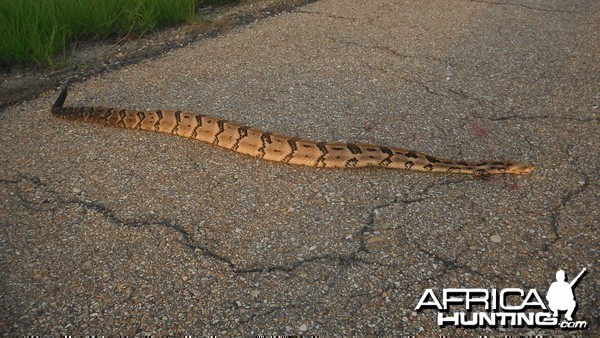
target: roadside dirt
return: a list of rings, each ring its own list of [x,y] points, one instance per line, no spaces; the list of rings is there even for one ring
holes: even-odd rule
[[[78,82],[87,77],[116,69],[148,59],[155,58],[172,50],[186,46],[196,41],[221,35],[237,27],[300,7],[317,0],[242,0],[230,5],[215,7],[198,7],[197,15],[200,20],[196,23],[164,28],[138,38],[124,37],[101,41],[73,43],[57,63],[69,65],[55,70],[20,66],[0,67],[0,113],[8,106],[23,100],[27,100],[35,97],[44,91],[57,86],[69,79]]]

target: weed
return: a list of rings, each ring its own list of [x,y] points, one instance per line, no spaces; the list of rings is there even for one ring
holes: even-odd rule
[[[63,51],[70,42],[87,39],[102,39],[112,35],[122,36],[135,34],[139,36],[160,26],[193,20],[198,0],[45,0],[0,0],[0,64],[35,64],[48,67],[55,67],[55,56]]]

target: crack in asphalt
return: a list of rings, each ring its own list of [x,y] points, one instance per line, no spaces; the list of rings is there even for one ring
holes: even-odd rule
[[[428,93],[437,96],[452,99],[469,100],[474,102],[481,107],[487,108],[491,105],[483,98],[470,94],[466,91],[460,88],[455,88],[443,87],[439,90],[435,90],[426,82],[403,75],[399,75],[399,78],[408,83],[416,85]],[[545,119],[552,120],[563,120],[581,122],[587,122],[600,121],[600,116],[578,118],[576,117],[553,116],[549,115],[524,115],[524,116],[512,114],[510,115],[496,117],[478,116],[476,117],[484,118],[490,121],[528,120],[541,120]],[[401,53],[389,47],[380,45],[374,46],[370,46],[348,41],[341,41],[330,38],[337,43],[352,45],[367,49],[376,49],[385,51],[397,57],[406,59],[411,58],[424,58],[436,61],[440,61],[444,58],[432,57],[434,56],[410,55]],[[360,62],[370,69],[378,71],[384,74],[390,74],[390,71],[381,67],[373,65],[369,63]],[[508,112],[512,112],[514,107],[511,107]]]
[[[181,244],[189,248],[202,251],[205,256],[217,259],[232,267],[235,271],[236,265],[227,258],[218,254],[203,246],[193,239],[192,235],[182,227],[172,220],[160,218],[155,216],[150,216],[146,218],[142,217],[131,219],[121,219],[103,203],[71,197],[65,198],[64,195],[51,189],[36,176],[23,174],[19,174],[17,179],[0,179],[0,183],[9,184],[29,183],[36,189],[43,189],[44,192],[55,196],[54,200],[55,204],[52,208],[41,208],[36,206],[43,203],[51,203],[48,199],[39,201],[28,199],[17,191],[17,198],[22,202],[21,205],[28,209],[43,212],[51,212],[55,211],[62,205],[66,205],[70,204],[77,205],[87,210],[92,210],[114,225],[127,227],[160,226],[171,230],[179,234],[182,238]]]
[[[260,313],[256,312],[252,312],[250,316],[248,316],[248,318],[240,320],[238,324],[240,325],[245,324],[254,320],[257,318],[262,317],[268,316],[274,312],[279,311],[286,309],[295,308],[296,306],[295,304],[291,304],[288,306],[280,306],[270,307],[265,311]]]
[[[294,13],[299,13],[313,15],[318,15],[323,16],[334,19],[339,19],[356,21],[358,19],[349,17],[341,16],[329,13],[326,13],[318,11],[296,10],[295,10]]]
[[[449,60],[449,59],[443,57],[439,57],[428,55],[411,54],[403,53],[391,47],[383,45],[369,45],[348,40],[344,40],[332,37],[327,38],[337,44],[342,45],[353,46],[367,50],[379,50],[392,55],[399,58],[404,59],[423,59],[436,61]],[[377,70],[384,73],[389,74],[390,72],[389,70],[379,67],[374,67],[370,64],[366,64],[369,68]]]
[[[567,13],[580,13],[576,11],[566,10],[553,9],[538,7],[530,6],[522,4],[517,3],[499,2],[492,1],[478,0],[470,0],[471,2],[480,3],[491,5],[506,6],[510,6],[523,8],[531,10],[548,12]]]
[[[35,191],[41,191],[49,196],[45,198],[28,198],[22,193],[17,191],[17,197],[23,206],[28,209],[40,212],[53,212],[59,209],[61,205],[76,205],[86,210],[93,211],[112,224],[119,226],[132,227],[159,226],[171,230],[180,235],[181,239],[180,243],[186,247],[195,251],[199,250],[204,256],[215,259],[230,267],[233,272],[244,274],[251,273],[290,272],[305,264],[317,262],[336,262],[343,265],[349,265],[358,263],[375,265],[388,267],[389,265],[375,261],[366,260],[357,256],[361,253],[368,252],[368,239],[366,234],[376,223],[376,219],[381,210],[399,203],[405,204],[418,203],[424,199],[429,190],[437,186],[466,182],[466,179],[448,181],[436,183],[430,183],[421,190],[418,197],[402,199],[396,196],[390,201],[374,206],[367,217],[367,223],[354,234],[359,240],[357,247],[349,253],[341,254],[326,254],[311,257],[285,264],[275,265],[257,266],[246,268],[240,267],[228,257],[215,252],[194,239],[192,234],[182,227],[175,221],[151,215],[125,219],[116,215],[114,211],[101,202],[82,199],[75,197],[66,197],[62,194],[53,190],[35,176],[24,174],[19,174],[16,179],[10,179],[0,178],[0,183],[17,185],[22,183],[31,185]],[[52,207],[39,207],[40,204],[47,204]]]
[[[459,88],[455,88],[443,87],[438,90],[434,90],[427,82],[412,78],[405,75],[398,75],[398,77],[407,83],[416,85],[428,93],[437,96],[451,99],[468,100],[472,101],[481,107],[489,109],[490,105],[485,99],[469,93],[463,89]],[[496,117],[476,116],[492,121],[529,120],[561,120],[581,122],[587,122],[600,121],[600,117],[582,117],[584,118],[544,115],[524,115],[524,116],[512,114],[510,115]],[[372,46],[350,41],[342,41],[330,37],[330,39],[336,43],[344,45],[350,45],[369,50],[380,50],[399,58],[406,59],[429,59],[435,61],[441,61],[447,59],[433,56],[414,55],[404,54],[390,47],[379,45]],[[370,69],[378,71],[384,74],[390,74],[390,71],[386,69],[367,62],[360,62]],[[512,112],[514,107],[507,112]],[[303,11],[307,13],[313,13],[311,12]]]
[[[487,109],[491,106],[484,98],[474,96],[462,89],[446,88],[442,88],[443,93],[441,93],[432,89],[424,82],[404,77],[400,77],[405,81],[409,83],[413,83],[418,85],[426,91],[437,96],[448,98],[456,97],[463,100],[469,100],[475,102],[478,106]],[[495,117],[483,116],[479,115],[478,117],[493,121],[528,120],[555,120],[559,121],[562,120],[580,122],[589,122],[600,121],[600,117],[597,116],[593,117],[569,117],[545,115],[519,115],[514,114]],[[452,96],[444,94],[443,92],[454,94]],[[514,107],[510,107],[509,112],[512,112]]]
[[[599,117],[580,118],[570,117],[565,117],[545,115],[533,115],[529,116],[511,115],[496,117],[488,117],[489,120],[494,121],[520,120],[536,120],[543,119],[564,120],[582,122],[600,121]]]
[[[130,219],[124,219],[116,215],[111,209],[101,202],[81,199],[81,198],[66,197],[62,194],[53,190],[35,176],[23,174],[19,174],[16,179],[10,179],[0,178],[0,183],[17,185],[23,183],[31,185],[33,189],[54,196],[50,198],[41,199],[36,197],[28,198],[17,189],[17,197],[23,207],[40,212],[53,212],[59,209],[61,205],[76,205],[86,210],[93,211],[112,224],[119,226],[131,227],[158,226],[172,230],[181,236],[181,244],[195,251],[200,250],[204,256],[218,260],[230,267],[234,273],[266,273],[279,271],[290,272],[307,263],[326,261],[336,262],[346,265],[357,263],[374,264],[380,263],[367,261],[356,256],[363,251],[367,251],[364,234],[373,223],[378,209],[400,202],[397,198],[391,202],[376,207],[371,211],[369,222],[357,233],[361,239],[357,249],[347,254],[326,254],[307,258],[287,264],[260,266],[245,268],[240,267],[229,258],[211,250],[194,239],[192,234],[186,230],[173,220],[152,216],[143,216]],[[417,202],[419,199],[404,201],[408,203]],[[47,203],[52,207],[38,207]],[[430,188],[427,187],[424,192]]]
[[[549,243],[543,244],[542,251],[546,252],[550,250],[557,242],[561,240],[560,232],[559,227],[559,221],[563,208],[574,198],[578,195],[586,191],[590,184],[590,180],[588,176],[584,175],[583,183],[576,188],[569,191],[564,195],[560,199],[558,204],[552,211],[549,217],[549,221],[552,233],[554,234],[554,239]]]
[[[192,234],[172,220],[155,216],[143,216],[130,219],[122,219],[103,203],[79,198],[66,197],[62,194],[51,189],[36,176],[20,174],[15,178],[0,178],[0,183],[13,185],[26,184],[31,186],[37,191],[41,190],[46,197],[39,198],[38,194],[33,198],[28,199],[22,191],[24,188],[17,189],[16,197],[26,209],[42,212],[54,212],[62,205],[72,204],[94,212],[112,224],[119,226],[132,227],[159,226],[171,230],[180,235],[182,245],[195,251],[199,251],[205,256],[221,262],[230,267],[233,272],[238,274],[284,272],[290,273],[302,265],[317,262],[334,262],[344,265],[349,265],[359,263],[390,267],[390,265],[361,258],[360,254],[369,252],[367,234],[377,225],[377,216],[385,209],[400,204],[406,205],[423,201],[432,188],[448,185],[467,183],[468,178],[429,183],[413,198],[405,198],[395,197],[388,201],[374,206],[368,214],[366,223],[354,233],[359,240],[355,249],[348,253],[342,254],[327,254],[315,256],[286,264],[259,266],[246,268],[240,267],[229,258],[213,251],[193,238]],[[546,244],[542,250],[546,251],[560,239],[558,223],[563,207],[578,195],[586,190],[590,183],[590,178],[586,177],[583,185],[568,192],[562,197],[550,216],[550,223],[555,237],[552,243]],[[457,263],[453,258],[446,258],[421,246],[417,245],[420,253],[433,258],[444,266],[444,271],[462,269],[483,277],[482,273],[470,267]],[[52,205],[54,201],[54,207],[38,207],[47,204]]]
[[[493,122],[499,121],[522,120],[562,120],[580,122],[587,122],[600,121],[600,117],[581,117],[583,118],[573,117],[556,116],[546,115],[519,115],[514,114],[496,117],[480,116],[482,115],[476,116]],[[445,88],[443,91],[451,93],[460,99],[474,101],[478,106],[488,109],[491,105],[483,98],[472,95],[463,89]],[[448,98],[451,98],[451,96],[440,93],[431,89],[425,84],[419,81],[403,78],[405,81],[419,84],[422,87],[429,93]],[[515,107],[511,107],[507,112],[512,112]]]
[[[375,219],[377,214],[379,214],[379,210],[401,203],[406,205],[420,202],[426,199],[427,192],[435,187],[456,184],[461,184],[467,182],[469,179],[464,178],[457,180],[449,180],[442,182],[430,183],[421,190],[418,197],[410,199],[400,199],[396,197],[390,202],[379,205],[374,207],[371,212],[367,224],[359,231],[362,235],[375,225]],[[459,269],[464,269],[472,273],[481,276],[485,275],[469,266],[462,265],[450,258],[445,258],[440,256],[436,253],[425,249],[422,246],[418,245],[419,251],[427,256],[432,257],[436,260],[442,263],[445,267],[444,271]],[[366,245],[366,241],[363,239],[357,252],[363,251],[368,252]],[[460,256],[460,251],[456,256]]]

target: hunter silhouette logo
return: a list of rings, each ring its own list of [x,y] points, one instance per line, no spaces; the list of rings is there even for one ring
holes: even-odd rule
[[[428,308],[437,308],[437,322],[440,327],[448,326],[463,327],[488,327],[492,328],[503,327],[539,327],[569,329],[586,329],[588,325],[587,321],[573,321],[573,315],[578,305],[573,290],[586,272],[585,267],[570,283],[566,281],[565,271],[559,269],[556,273],[556,280],[550,286],[546,294],[546,304],[536,289],[525,290],[520,288],[487,289],[479,288],[444,288],[438,297],[432,289],[426,289],[414,310],[419,311]],[[565,312],[564,321],[559,320],[559,312]]]
[[[576,278],[574,278],[569,284],[565,280],[565,272],[562,270],[557,271],[556,276],[556,281],[552,283],[547,293],[546,298],[548,302],[548,307],[553,311],[553,317],[558,317],[560,311],[566,311],[565,318],[568,321],[573,321],[572,315],[577,305],[573,291],[573,289],[579,280],[585,273],[586,269],[584,268]]]

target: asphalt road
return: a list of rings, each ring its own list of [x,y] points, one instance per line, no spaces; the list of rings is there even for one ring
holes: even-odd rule
[[[343,1],[321,0],[293,11],[259,21],[214,38],[204,39],[155,59],[144,61],[74,84],[66,104],[145,109],[177,109],[211,114],[266,130],[318,140],[373,143],[407,148],[456,159],[531,161],[538,167],[532,175],[477,178],[470,176],[418,173],[380,169],[326,170],[266,162],[198,142],[161,134],[115,129],[55,119],[48,110],[59,90],[6,109],[0,116],[0,331],[5,334],[220,334],[230,336],[266,334],[469,336],[542,335],[599,336],[600,279],[597,275],[599,225],[600,1]],[[529,302],[529,312],[551,321],[546,295],[557,271],[564,268],[569,283],[585,268],[586,272],[572,288],[578,305],[573,319],[588,329],[570,330],[533,324],[478,327],[439,326],[437,308],[416,309],[427,288],[443,303],[443,289],[458,288],[454,295],[463,297],[466,289],[487,289],[490,313],[519,311],[505,308]],[[461,312],[466,305],[455,300],[441,316]],[[486,312],[481,302],[473,312]],[[425,303],[434,303],[430,293]]]

